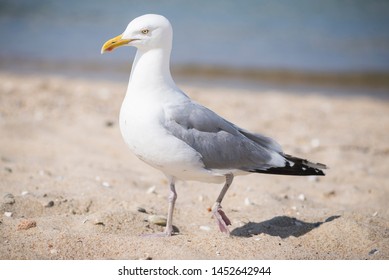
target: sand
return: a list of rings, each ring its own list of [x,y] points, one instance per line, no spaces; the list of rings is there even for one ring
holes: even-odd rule
[[[215,87],[179,85],[190,96],[241,127],[266,134],[278,140],[287,153],[327,164],[330,168],[324,178],[294,177],[255,174],[236,178],[223,202],[223,208],[232,221],[230,237],[220,233],[209,211],[222,186],[195,182],[181,182],[177,184],[178,198],[173,222],[179,234],[169,238],[144,238],[141,234],[163,231],[163,227],[147,222],[149,215],[166,215],[168,189],[164,175],[140,161],[128,150],[121,138],[118,125],[118,114],[127,83],[84,80],[50,76],[19,75],[0,73],[0,259],[343,259],[389,259],[389,101],[361,96],[331,96],[313,92],[302,94],[270,90],[249,90]]]

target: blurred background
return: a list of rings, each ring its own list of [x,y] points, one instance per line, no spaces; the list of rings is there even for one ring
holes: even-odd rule
[[[21,73],[47,73],[90,78],[127,79],[135,52],[133,48],[120,49],[108,55],[100,56],[100,48],[105,41],[121,33],[132,19],[146,13],[157,13],[166,16],[172,23],[174,30],[174,43],[172,57],[172,69],[177,81],[188,81],[227,82],[236,85],[309,85],[330,87],[367,88],[372,92],[377,90],[388,94],[389,82],[389,0],[327,0],[323,1],[301,0],[296,1],[282,0],[243,0],[237,1],[205,0],[189,1],[167,0],[151,1],[123,0],[69,0],[65,1],[45,0],[0,0],[0,70]]]

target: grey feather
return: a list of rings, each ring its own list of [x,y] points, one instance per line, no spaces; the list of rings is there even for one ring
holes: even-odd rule
[[[273,167],[267,163],[272,159],[274,152],[280,153],[281,149],[280,145],[270,138],[258,134],[254,134],[242,129],[222,118],[212,111],[196,103],[188,101],[185,105],[165,107],[165,123],[162,123],[168,132],[189,145],[201,155],[205,167],[209,169],[238,169],[247,171],[253,169],[264,169]]]

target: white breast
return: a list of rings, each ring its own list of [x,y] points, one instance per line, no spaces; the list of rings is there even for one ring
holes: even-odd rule
[[[150,165],[160,170],[166,174],[184,180],[197,180],[211,182],[215,181],[220,182],[219,178],[215,178],[211,171],[205,169],[201,160],[201,155],[185,143],[170,134],[163,125],[165,116],[163,107],[172,102],[166,94],[161,98],[155,96],[147,96],[143,91],[143,96],[140,97],[136,94],[127,94],[123,102],[120,113],[120,129],[125,142],[133,153],[139,158]],[[180,102],[180,96],[177,97],[175,102]]]

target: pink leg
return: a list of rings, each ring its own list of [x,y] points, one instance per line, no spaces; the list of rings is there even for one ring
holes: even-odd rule
[[[172,222],[173,218],[173,214],[176,198],[177,200],[177,194],[175,188],[175,178],[173,177],[169,177],[170,192],[168,200],[169,203],[167,221],[166,226],[164,232],[149,234],[142,235],[142,236],[147,237],[168,237],[172,235],[173,235],[173,224]]]
[[[231,223],[229,219],[226,215],[222,210],[220,205],[221,204],[216,202],[213,207],[212,209],[212,213],[216,220],[218,226],[221,232],[229,234],[229,232],[228,225],[231,225]]]
[[[227,191],[231,184],[233,179],[233,175],[232,174],[228,174],[227,176],[226,174],[226,180],[225,184],[212,208],[212,213],[215,218],[219,228],[221,232],[229,234],[230,233],[227,225],[231,225],[231,222],[224,212],[222,210],[221,203]]]

